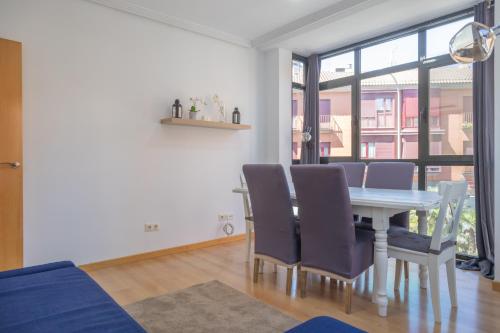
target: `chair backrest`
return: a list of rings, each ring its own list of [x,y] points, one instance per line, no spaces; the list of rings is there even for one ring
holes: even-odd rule
[[[365,185],[366,188],[379,188],[383,189],[406,190],[412,189],[414,170],[415,166],[414,163],[408,162],[372,162],[368,164]],[[408,228],[409,226],[409,212],[402,212],[404,213],[397,214],[390,218],[390,224]]]
[[[329,165],[340,165],[344,167],[345,172],[347,180],[348,187],[362,187],[364,179],[365,173],[366,164],[363,162],[336,162],[334,163],[329,163]]]
[[[242,193],[243,202],[245,218],[251,220],[251,219],[253,215],[251,209],[251,207],[248,193]],[[248,188],[247,185],[246,181],[243,175],[244,174],[240,174],[240,183],[242,188]]]
[[[365,186],[367,188],[374,188],[402,190],[408,190],[412,188],[413,179],[415,164],[410,162],[372,162],[368,164]]]
[[[249,164],[242,167],[249,191],[253,214],[255,235],[255,253],[270,256],[291,265],[300,261],[300,255],[299,236],[297,235],[295,219],[293,215],[292,204],[288,185],[283,167],[278,164]]]
[[[326,165],[297,165],[291,167],[291,172],[299,207],[301,228],[301,264],[307,267],[312,267],[336,273],[342,275],[348,275],[351,270],[353,251],[355,240],[355,233],[352,209],[344,168],[340,166]]]
[[[441,203],[436,221],[435,229],[433,233],[430,249],[432,250],[439,251],[442,243],[449,241],[456,241],[459,224],[466,195],[467,187],[467,183],[464,181],[442,181],[439,185],[439,192],[442,197]]]

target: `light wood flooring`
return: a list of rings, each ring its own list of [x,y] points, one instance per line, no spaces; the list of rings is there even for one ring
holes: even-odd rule
[[[441,270],[442,325],[434,325],[430,291],[419,288],[418,279],[418,267],[411,263],[409,284],[403,280],[399,292],[393,291],[394,271],[394,261],[390,261],[388,289],[389,303],[387,318],[382,318],[377,315],[376,305],[371,303],[372,272],[359,280],[354,287],[352,313],[348,315],[344,313],[342,286],[331,288],[328,279],[325,284],[321,283],[320,277],[308,275],[307,298],[301,299],[297,290],[297,280],[294,274],[292,297],[285,296],[286,269],[280,267],[275,274],[272,265],[266,264],[257,284],[252,283],[252,263],[245,263],[245,245],[243,241],[237,242],[151,259],[90,271],[89,273],[119,304],[124,305],[213,280],[218,280],[277,308],[283,312],[302,321],[318,315],[329,315],[370,332],[500,332],[500,293],[492,291],[490,281],[483,278],[477,273],[457,270],[458,309],[452,310],[450,305],[445,270]]]

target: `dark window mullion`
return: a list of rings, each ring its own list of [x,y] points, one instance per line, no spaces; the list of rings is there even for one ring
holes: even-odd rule
[[[352,85],[355,80],[355,76],[349,76],[351,77],[347,77],[329,81],[321,82],[319,84],[319,91],[326,90]]]
[[[361,81],[359,77],[361,69],[361,48],[354,49],[354,60],[355,80],[353,84],[353,92],[352,96],[353,100],[352,109],[352,121],[353,125],[352,130],[352,139],[351,146],[352,158],[356,161],[360,161],[360,152],[361,130],[361,114]]]
[[[361,80],[380,76],[399,72],[413,69],[418,67],[419,61],[415,61],[413,62],[395,66],[388,67],[381,69],[376,70],[362,73],[359,74]]]
[[[418,190],[426,190],[426,163],[429,151],[428,121],[429,85],[429,79],[428,81],[429,74],[427,69],[422,66],[422,62],[425,61],[426,55],[426,30],[419,32],[418,41],[419,45],[418,47],[419,53],[418,57],[420,61],[418,69],[418,104],[419,118],[418,151],[419,166],[418,173]]]
[[[295,89],[301,90],[305,90],[305,85],[302,85],[298,83],[294,82],[292,82],[292,88]]]

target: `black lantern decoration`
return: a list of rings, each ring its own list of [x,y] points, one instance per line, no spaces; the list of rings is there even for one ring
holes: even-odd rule
[[[238,107],[235,107],[235,108],[232,114],[232,123],[235,124],[240,124],[241,118],[240,111],[239,113]]]
[[[179,101],[179,99],[176,99],[174,104],[172,106],[172,118],[182,118],[182,106]]]

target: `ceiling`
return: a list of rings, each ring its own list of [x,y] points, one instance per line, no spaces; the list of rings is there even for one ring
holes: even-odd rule
[[[327,50],[348,44],[447,14],[470,6],[479,0],[298,0],[87,0],[96,3],[184,29],[246,47],[256,47],[262,49],[281,47],[291,49],[295,52],[304,55]]]
[[[228,33],[247,39],[252,40],[268,32],[306,15],[313,13],[342,0],[126,0],[137,5],[172,16],[195,22]]]

